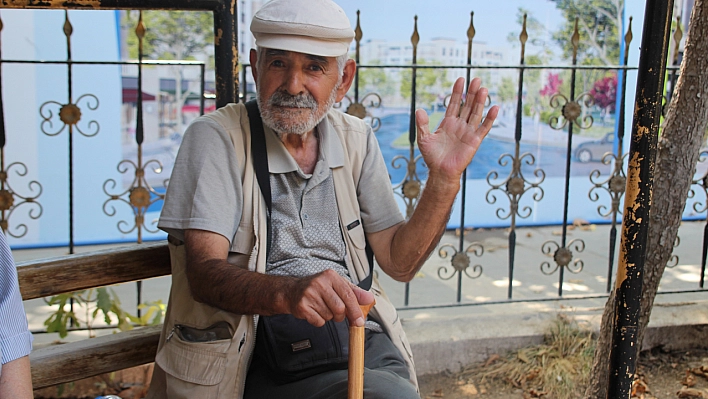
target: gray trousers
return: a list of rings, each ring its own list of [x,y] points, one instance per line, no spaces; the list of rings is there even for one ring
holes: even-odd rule
[[[419,395],[408,379],[409,373],[402,356],[386,334],[374,332],[367,330],[365,344],[364,399],[420,399]],[[276,383],[270,376],[271,372],[267,365],[255,354],[247,376],[244,399],[347,399],[348,377],[348,370],[336,370],[323,373],[295,382],[283,384]]]

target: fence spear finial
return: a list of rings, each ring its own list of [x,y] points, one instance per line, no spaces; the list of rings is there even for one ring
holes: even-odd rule
[[[577,55],[579,44],[579,32],[578,28],[579,18],[577,17],[576,16],[574,30],[573,34],[571,38],[571,42],[573,46],[573,64],[574,66],[577,62]]]
[[[528,39],[528,35],[526,27],[527,21],[527,14],[523,15],[522,29],[521,34],[520,32],[519,38],[521,45],[521,62],[519,63],[523,64],[524,63],[525,53],[525,45]]]
[[[416,14],[414,17],[414,31],[411,37],[411,42],[413,46],[413,63],[416,63],[417,55],[417,46],[419,42],[419,38],[420,39],[417,27],[417,21],[418,17]]]
[[[67,37],[71,36],[73,32],[73,28],[69,20],[68,15],[68,10],[65,10],[65,22],[63,28],[63,30],[65,34]]]

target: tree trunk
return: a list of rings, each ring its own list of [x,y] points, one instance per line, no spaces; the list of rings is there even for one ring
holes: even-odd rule
[[[637,341],[641,343],[648,323],[660,280],[672,252],[696,166],[708,119],[708,57],[708,11],[705,4],[707,0],[696,0],[691,16],[683,59],[677,84],[658,143],[658,149],[655,167],[648,236],[646,260],[644,267],[643,287]],[[590,382],[584,398],[595,399],[605,399],[607,395],[611,345],[615,316],[614,290],[605,307]]]

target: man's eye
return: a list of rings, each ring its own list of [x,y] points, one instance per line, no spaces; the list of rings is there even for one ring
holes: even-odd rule
[[[278,60],[275,60],[271,62],[271,65],[275,67],[280,67],[284,66],[284,63],[282,61]]]
[[[319,72],[320,71],[324,71],[324,68],[322,66],[318,65],[311,65],[310,68],[311,71],[315,71]]]

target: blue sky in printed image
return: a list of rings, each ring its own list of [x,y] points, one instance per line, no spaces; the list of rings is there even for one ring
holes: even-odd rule
[[[470,20],[470,12],[474,12],[474,24],[476,31],[475,41],[480,41],[492,46],[510,47],[507,37],[510,32],[520,32],[520,27],[517,21],[517,10],[522,7],[528,10],[551,31],[556,30],[562,23],[562,16],[553,3],[547,0],[498,0],[494,1],[464,0],[410,1],[392,0],[335,0],[347,14],[353,25],[356,23],[356,11],[361,10],[361,25],[363,33],[363,41],[370,39],[386,39],[390,41],[409,41],[413,31],[414,15],[418,15],[418,29],[422,42],[437,37],[452,38],[461,41],[466,41],[466,33]]]

